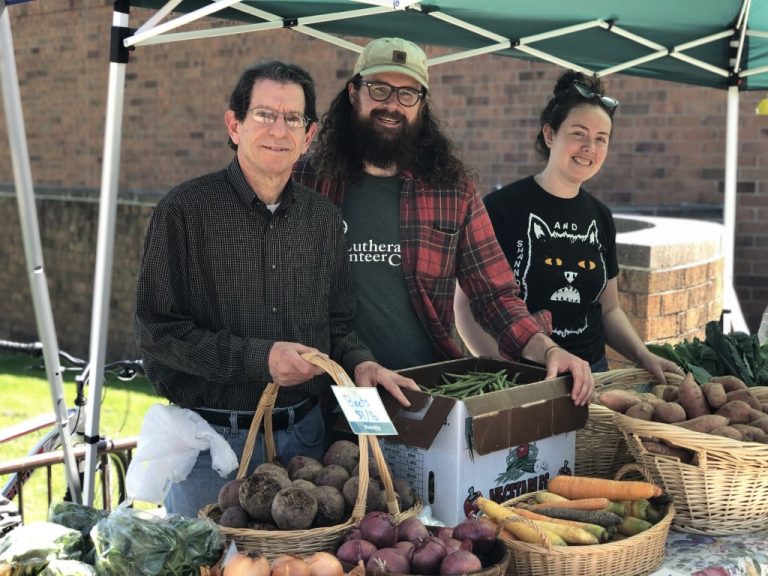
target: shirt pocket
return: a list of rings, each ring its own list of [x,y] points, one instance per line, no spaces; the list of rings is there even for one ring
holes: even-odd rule
[[[456,253],[459,235],[458,229],[454,231],[425,226],[417,228],[416,258],[416,276],[425,279],[453,278],[455,274]]]

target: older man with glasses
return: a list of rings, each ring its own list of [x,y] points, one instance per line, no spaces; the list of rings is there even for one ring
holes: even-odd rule
[[[469,297],[473,314],[498,343],[503,356],[513,359],[526,358],[546,364],[548,377],[567,370],[574,374],[573,401],[581,405],[589,403],[594,385],[588,364],[555,344],[548,335],[551,330],[550,315],[545,310],[531,315],[518,294],[517,283],[495,238],[487,214],[463,163],[453,152],[451,142],[441,130],[430,104],[426,54],[416,45],[401,38],[381,38],[368,43],[357,60],[352,78],[347,81],[323,118],[314,155],[301,161],[293,173],[296,180],[321,192],[341,208],[346,227],[350,261],[358,295],[355,329],[383,365],[398,369],[463,356],[463,351],[455,337],[453,303],[457,280]]]
[[[408,406],[400,387],[417,388],[413,382],[381,367],[352,330],[355,298],[340,213],[331,203],[290,179],[292,166],[308,147],[316,131],[315,89],[311,77],[297,66],[270,61],[245,70],[234,90],[224,118],[234,158],[226,169],[185,182],[169,192],[154,209],[147,233],[137,289],[136,318],[137,341],[143,354],[148,377],[158,393],[180,407],[194,410],[226,438],[240,459],[257,404],[268,383],[281,384],[272,421],[277,452],[284,465],[296,454],[322,459],[325,438],[320,399],[329,395],[329,381],[320,368],[302,359],[303,352],[324,352],[354,375],[357,385],[382,385]],[[227,480],[213,471],[210,452],[202,452],[187,479],[172,486],[165,503],[167,511],[194,517],[203,506],[217,501],[218,492]],[[257,442],[248,473],[265,459],[263,443]]]

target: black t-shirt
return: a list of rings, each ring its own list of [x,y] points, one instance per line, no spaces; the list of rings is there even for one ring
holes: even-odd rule
[[[552,312],[553,340],[570,352],[589,362],[598,360],[606,353],[601,306],[598,300],[608,281],[619,272],[615,245],[616,231],[610,209],[583,189],[573,199],[564,199],[548,194],[531,176],[508,185],[486,196],[484,201],[498,240],[519,282],[522,296],[531,312],[547,309]]]
[[[345,194],[342,211],[345,223],[350,265],[357,293],[357,306],[354,326],[356,332],[373,353],[380,364],[391,369],[400,369],[435,362],[435,356],[429,336],[412,305],[402,271],[399,235],[400,193],[402,183],[399,177],[377,177],[365,174],[362,179],[349,187]]]

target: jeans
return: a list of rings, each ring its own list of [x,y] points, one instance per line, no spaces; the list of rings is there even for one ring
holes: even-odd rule
[[[225,483],[237,477],[237,468],[224,478],[211,468],[212,462],[210,451],[201,451],[195,464],[189,475],[183,482],[173,483],[164,503],[167,512],[180,514],[190,518],[197,518],[199,510],[208,505],[217,502],[219,491]],[[296,455],[301,454],[322,461],[324,450],[324,439],[325,429],[319,403],[297,423],[292,424],[286,429],[273,432],[278,457],[285,466]],[[213,426],[214,430],[221,434],[232,448],[240,462],[248,433],[248,428],[239,428],[226,426]],[[257,466],[265,461],[265,451],[262,428],[257,437],[245,477],[249,476]]]
[[[596,361],[590,364],[591,371],[594,373],[599,372],[605,372],[609,370],[609,365],[606,356],[603,357]]]

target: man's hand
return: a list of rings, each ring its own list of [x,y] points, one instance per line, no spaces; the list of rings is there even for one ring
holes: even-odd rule
[[[559,373],[566,372],[570,372],[573,379],[573,386],[571,397],[576,405],[586,405],[590,403],[594,390],[594,382],[589,363],[559,347],[553,347],[546,353],[545,362],[547,371],[546,378],[555,378]]]
[[[355,367],[354,378],[356,385],[360,387],[374,387],[378,385],[382,386],[400,402],[404,406],[409,407],[411,404],[404,395],[400,388],[406,388],[414,390],[419,390],[418,386],[412,379],[404,377],[391,370],[385,368],[373,361],[363,361]]]
[[[271,348],[268,358],[268,366],[273,382],[283,386],[291,386],[303,383],[325,372],[322,368],[303,359],[300,354],[309,353],[318,353],[318,350],[298,343],[277,341]]]

